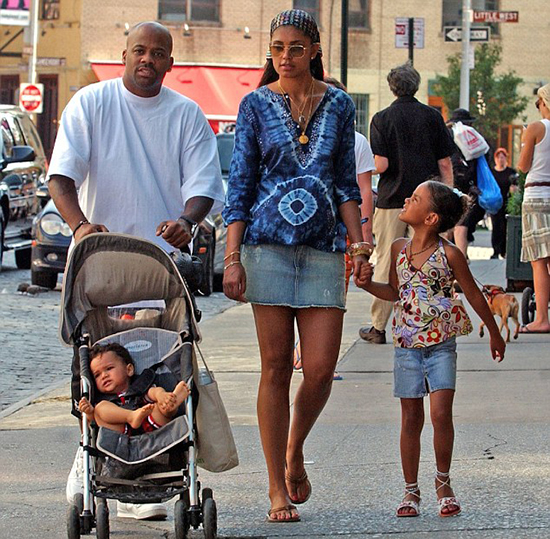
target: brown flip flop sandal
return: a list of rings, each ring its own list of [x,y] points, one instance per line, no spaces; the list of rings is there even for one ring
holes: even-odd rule
[[[296,511],[296,506],[289,504],[278,508],[270,509],[267,514],[267,523],[282,523],[299,522],[301,519],[299,514],[292,515],[292,511]],[[283,512],[283,511],[290,514],[290,517],[282,519],[273,518],[274,514]]]
[[[285,476],[285,481],[291,485],[292,485],[295,491],[298,491],[299,487],[305,483],[307,486],[307,494],[305,498],[300,500],[293,499],[289,492],[292,502],[296,504],[302,504],[308,501],[311,495],[312,490],[312,486],[308,478],[307,472],[304,470],[303,474],[298,478],[294,478],[287,473]]]

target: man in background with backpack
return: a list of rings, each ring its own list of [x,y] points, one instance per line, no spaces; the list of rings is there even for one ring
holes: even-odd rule
[[[420,102],[414,97],[420,85],[420,74],[408,63],[392,69],[387,76],[389,87],[396,98],[390,106],[374,115],[370,129],[370,141],[375,158],[376,172],[380,174],[376,207],[373,219],[373,231],[376,241],[376,262],[373,279],[379,282],[387,282],[389,272],[391,246],[394,240],[407,235],[407,225],[398,218],[406,198],[411,196],[417,186],[432,176],[439,176],[443,182],[452,186],[452,167],[450,158],[455,146],[439,111]],[[359,334],[362,339],[373,344],[384,344],[386,340],[385,328],[392,312],[392,303],[374,297],[371,310],[372,327],[360,327]]]

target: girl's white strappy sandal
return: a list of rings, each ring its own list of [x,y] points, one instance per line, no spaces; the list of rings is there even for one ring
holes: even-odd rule
[[[444,518],[449,517],[456,516],[461,513],[461,506],[459,500],[454,496],[449,497],[443,497],[438,499],[439,509],[439,516]],[[450,482],[450,474],[446,473],[440,472],[436,470],[435,478],[440,484],[436,488],[436,494],[442,487],[447,486],[451,489]],[[450,508],[455,506],[455,510],[450,511],[446,512],[442,512],[444,508]]]
[[[418,483],[416,482],[414,483],[405,483],[405,496],[412,495],[416,497],[419,501],[413,500],[403,500],[399,505],[396,510],[396,517],[416,517],[420,515],[420,506],[421,498],[419,492]],[[414,511],[403,512],[405,513],[400,513],[401,510],[406,508],[410,508]]]

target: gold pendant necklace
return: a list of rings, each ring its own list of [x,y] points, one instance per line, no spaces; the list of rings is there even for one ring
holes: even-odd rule
[[[411,241],[410,248],[410,258],[412,258],[426,251],[435,246],[437,242],[432,243],[425,248],[415,253],[412,252],[412,243]]]
[[[308,125],[311,118],[313,99],[313,91],[314,79],[312,78],[309,91],[309,97],[310,105],[309,112],[307,120],[303,115],[304,110],[308,100],[308,97],[305,98],[303,104],[301,108],[297,106],[298,112],[298,122],[302,130],[302,134],[298,137],[298,141],[303,145],[307,144],[309,141],[309,137],[305,134]],[[285,92],[280,83],[280,78],[277,82],[280,90],[284,97],[287,94],[292,104],[295,101]]]

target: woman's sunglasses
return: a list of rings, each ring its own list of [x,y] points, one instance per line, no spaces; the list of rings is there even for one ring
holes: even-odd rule
[[[536,100],[535,105],[538,111],[540,108],[541,100],[540,98]]]
[[[286,46],[278,44],[273,44],[269,47],[272,57],[279,57],[283,55],[285,50],[289,50],[288,51],[291,58],[301,58],[305,56],[306,47],[302,45],[294,45]]]

